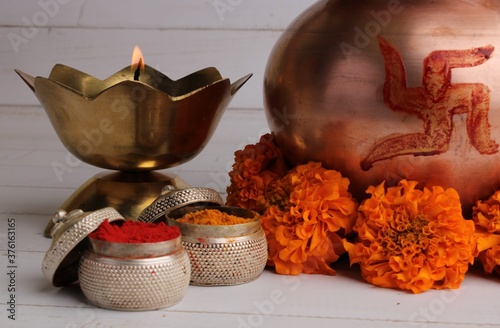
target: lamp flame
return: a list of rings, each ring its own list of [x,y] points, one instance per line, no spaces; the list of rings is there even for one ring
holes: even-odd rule
[[[131,70],[134,70],[138,68],[141,70],[143,70],[145,66],[144,59],[142,52],[138,46],[135,46],[133,51],[131,65]]]
[[[135,46],[133,52],[131,66],[131,71],[134,71],[134,79],[135,81],[139,81],[139,79],[141,72],[145,67],[144,60],[142,52],[138,46]]]

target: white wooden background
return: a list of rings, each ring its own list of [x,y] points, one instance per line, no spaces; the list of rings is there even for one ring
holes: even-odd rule
[[[1,51],[0,98],[2,103],[12,105],[38,105],[36,98],[27,94],[14,75],[13,68],[18,68],[33,75],[47,75],[54,64],[59,62],[79,69],[95,76],[104,78],[129,64],[134,45],[140,45],[147,63],[175,79],[182,77],[198,69],[210,66],[216,66],[223,75],[233,80],[252,72],[254,76],[234,100],[232,106],[238,108],[262,108],[262,81],[264,68],[270,51],[276,39],[293,18],[314,2],[313,0],[190,0],[174,1],[156,0],[136,1],[60,0],[10,1],[3,0],[3,9],[0,13],[1,33]],[[40,3],[52,4],[41,7]]]
[[[41,274],[41,260],[51,241],[41,236],[49,217],[74,189],[100,170],[74,160],[60,143],[36,98],[12,70],[17,68],[33,75],[47,76],[54,63],[62,63],[103,78],[128,65],[134,44],[141,47],[147,63],[175,79],[207,66],[216,66],[225,77],[235,80],[250,72],[255,74],[237,94],[206,149],[192,161],[171,170],[192,185],[213,187],[223,194],[228,183],[227,173],[233,160],[233,151],[257,139],[268,130],[262,107],[262,79],[268,56],[277,38],[292,19],[315,1],[311,0],[108,0],[39,0],[27,1],[2,0],[0,14],[0,255],[0,327],[180,327],[303,327],[307,325],[319,327],[493,327],[500,323],[499,281],[485,278],[474,270],[458,291],[432,291],[418,295],[377,288],[362,282],[357,271],[348,269],[345,263],[339,265],[337,277],[315,276],[283,277],[267,271],[255,282],[239,286],[219,288],[190,287],[183,301],[170,309],[143,313],[124,313],[98,309],[89,304],[76,287],[54,289]],[[15,221],[16,245],[16,272],[15,279],[16,321],[8,319],[9,284],[7,256],[7,225],[9,218]],[[54,164],[66,165],[68,170],[61,176],[54,172]],[[273,299],[275,290],[284,297]]]

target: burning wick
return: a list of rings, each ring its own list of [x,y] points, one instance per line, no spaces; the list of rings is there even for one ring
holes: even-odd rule
[[[143,56],[141,51],[139,47],[135,46],[133,51],[132,58],[131,67],[131,71],[134,71],[134,80],[137,81],[139,80],[139,77],[141,73],[141,70],[145,68],[145,66]]]
[[[143,65],[142,58],[140,58],[136,69],[134,73],[134,80],[137,81],[139,80],[140,73],[142,65]]]

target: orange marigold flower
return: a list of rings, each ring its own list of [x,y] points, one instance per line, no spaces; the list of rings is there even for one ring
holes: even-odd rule
[[[486,273],[490,274],[494,272],[500,275],[500,191],[496,191],[487,201],[478,201],[473,208],[473,220],[475,224],[477,241],[477,248],[475,254],[480,262],[481,262]]]
[[[269,251],[268,264],[274,266],[278,273],[283,274],[296,275],[302,273],[317,273],[333,275],[336,273],[329,265],[337,260],[340,255],[345,252],[341,238],[347,233],[351,232],[357,215],[357,203],[348,192],[349,180],[341,176],[340,172],[325,169],[320,163],[311,162],[304,165],[299,165],[274,185],[273,191],[268,194],[269,198],[274,200],[261,217],[261,224],[267,237]]]
[[[417,182],[402,180],[398,185],[385,190],[384,183],[369,187],[367,192],[372,195],[361,204],[354,229],[358,234],[354,244],[344,240],[344,245],[349,255],[351,264],[359,263],[363,279],[377,286],[407,290],[417,293],[430,289],[458,288],[474,258],[475,245],[474,230],[474,222],[463,219],[459,195],[454,189],[444,189],[438,186],[421,190],[416,189]]]
[[[227,198],[226,202],[228,206],[236,206],[251,209],[261,214],[269,206],[265,195],[275,181],[285,175],[287,171],[286,164],[281,152],[276,145],[274,139],[274,135],[267,134],[262,136],[257,144],[253,145],[248,145],[242,150],[235,151],[235,160],[231,172],[229,172],[230,184],[227,188]]]

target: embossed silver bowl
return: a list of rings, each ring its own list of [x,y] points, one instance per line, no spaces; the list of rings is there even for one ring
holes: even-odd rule
[[[181,236],[172,240],[156,243],[132,244],[105,242],[89,238],[91,246],[90,250],[85,251],[81,258],[79,268],[79,277],[81,289],[90,302],[100,307],[115,310],[138,311],[152,310],[169,307],[182,300],[190,281],[190,264],[188,256],[181,244]]]
[[[188,205],[168,212],[167,217],[167,224],[179,227],[182,234],[182,244],[189,255],[191,263],[191,284],[205,286],[217,286],[243,284],[257,279],[264,269],[267,261],[267,241],[259,220],[250,220],[255,217],[256,213],[246,209],[233,207]],[[184,223],[176,220],[188,213],[211,208],[243,218],[249,219],[248,223],[222,226],[215,226]]]

